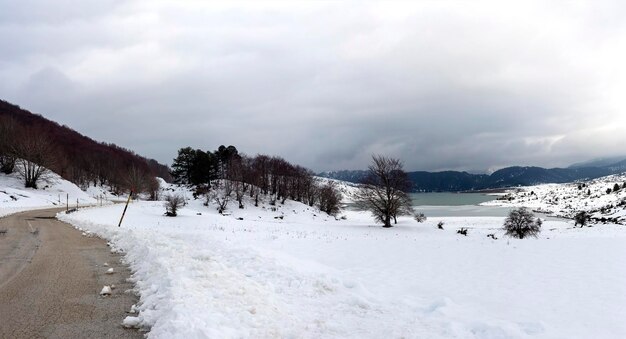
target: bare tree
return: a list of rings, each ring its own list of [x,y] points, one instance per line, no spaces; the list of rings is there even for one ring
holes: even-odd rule
[[[341,194],[336,187],[335,182],[329,182],[322,186],[319,190],[319,206],[320,210],[330,215],[335,216],[340,210]]]
[[[391,219],[399,215],[406,214],[412,210],[411,201],[406,192],[410,187],[410,182],[406,174],[403,170],[403,166],[400,160],[379,155],[372,156],[373,163],[369,167],[369,172],[357,191],[354,196],[357,207],[367,210],[371,212],[377,221],[383,223],[383,227],[392,227],[391,223]]]
[[[216,203],[218,207],[217,206],[218,213],[223,214],[227,207],[231,197],[233,191],[233,187],[232,183],[228,180],[224,180],[222,185],[217,185],[216,189],[210,193],[207,199],[212,200]]]
[[[227,175],[229,179],[233,189],[235,193],[235,198],[238,203],[238,207],[241,209],[244,209],[243,200],[245,193],[246,186],[244,182],[244,178],[246,170],[242,157],[238,157],[231,160],[228,167],[227,171]]]
[[[150,178],[148,177],[146,173],[133,165],[128,170],[125,176],[124,181],[126,185],[132,192],[134,196],[139,193],[144,192],[148,187]]]
[[[160,196],[159,191],[160,190],[160,186],[159,182],[156,178],[152,177],[148,177],[147,182],[147,190],[149,194],[149,198],[151,201],[155,201],[159,200]]]
[[[17,132],[17,125],[13,119],[9,117],[0,117],[0,172],[7,174],[10,174],[14,171],[16,162],[15,150],[14,146],[16,142]]]
[[[49,168],[55,164],[55,149],[45,134],[34,131],[25,134],[17,143],[15,149],[15,153],[18,158],[17,163],[17,168],[18,172],[24,181],[25,187],[36,188],[40,180],[45,179],[49,172]]]
[[[521,239],[530,236],[537,237],[541,229],[542,221],[538,218],[535,220],[533,213],[526,208],[522,207],[521,208],[515,209],[511,211],[506,219],[503,227],[507,236],[515,237]]]

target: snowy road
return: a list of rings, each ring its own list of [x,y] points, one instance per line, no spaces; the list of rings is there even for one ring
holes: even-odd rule
[[[59,209],[24,212],[0,219],[0,242],[0,338],[76,338],[80,337],[107,338],[142,338],[141,334],[133,330],[123,329],[120,324],[130,306],[136,301],[134,295],[123,292],[133,287],[126,281],[129,271],[119,263],[119,255],[112,254],[104,241],[98,238],[88,238],[66,224],[53,218]],[[117,284],[112,296],[104,298],[97,294],[104,284]],[[107,261],[117,274],[104,274],[108,268],[102,266]]]

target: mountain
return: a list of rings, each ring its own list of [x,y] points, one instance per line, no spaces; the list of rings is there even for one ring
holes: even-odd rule
[[[113,190],[126,190],[133,187],[136,191],[146,189],[155,183],[154,177],[158,176],[170,180],[169,168],[155,160],[143,157],[131,151],[113,144],[98,142],[73,130],[67,126],[63,126],[40,115],[32,113],[6,101],[0,100],[0,166],[16,158],[22,158],[43,166],[57,173],[62,177],[80,186],[85,187],[91,184],[109,185]],[[8,174],[18,169],[5,168],[1,166],[4,172]]]
[[[460,191],[476,189],[483,187],[483,184],[489,176],[485,174],[472,174],[465,172],[451,171],[435,172],[418,171],[407,173],[409,178],[413,182],[413,191]]]
[[[360,183],[364,179],[368,172],[364,170],[340,170],[338,171],[328,171],[319,173],[318,176],[326,178],[334,179],[349,182],[356,183]]]
[[[473,174],[465,172],[453,171],[431,172],[421,171],[407,172],[408,177],[413,183],[412,190],[416,192],[449,192],[503,188],[507,187],[526,186],[548,183],[566,183],[581,180],[593,179],[613,174],[626,172],[626,159],[614,162],[588,162],[598,166],[580,166],[574,165],[567,168],[550,168],[513,166],[497,170],[490,175],[484,174]],[[344,171],[322,172],[320,176],[352,182],[359,182],[367,175],[366,171],[351,170],[353,171]]]
[[[574,169],[572,168],[591,167],[605,167],[613,165],[620,162],[626,161],[626,156],[619,156],[615,157],[609,157],[593,159],[588,161],[572,164],[567,168]]]

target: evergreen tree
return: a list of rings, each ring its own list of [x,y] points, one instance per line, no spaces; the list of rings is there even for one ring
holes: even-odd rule
[[[171,173],[175,183],[182,184],[191,184],[191,171],[196,155],[196,151],[190,147],[186,147],[178,150],[178,155],[173,161]]]

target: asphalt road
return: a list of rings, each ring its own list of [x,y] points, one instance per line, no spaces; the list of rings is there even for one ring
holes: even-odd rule
[[[121,323],[130,308],[137,300],[133,294],[125,291],[131,289],[132,285],[126,281],[130,274],[128,268],[121,264],[119,254],[112,253],[104,240],[94,237],[86,237],[69,225],[56,220],[54,216],[59,209],[26,212],[5,217],[0,219],[0,338],[143,338],[143,333],[136,330],[122,328]],[[105,297],[98,295],[103,285],[117,285],[111,296]],[[114,268],[115,274],[105,274],[109,267]]]

